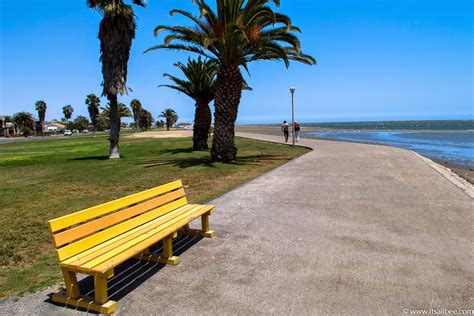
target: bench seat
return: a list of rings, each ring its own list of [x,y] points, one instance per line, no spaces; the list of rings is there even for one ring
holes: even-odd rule
[[[211,205],[203,205],[189,204],[173,211],[163,216],[139,226],[127,232],[107,241],[80,254],[62,261],[60,265],[76,271],[90,273],[104,273],[122,263],[128,259],[139,254],[193,220],[210,211],[215,207]]]
[[[83,307],[97,312],[109,314],[115,310],[116,303],[108,299],[107,286],[107,280],[114,275],[114,268],[131,258],[175,265],[180,263],[180,258],[172,254],[172,241],[178,233],[213,238],[215,233],[209,230],[209,217],[215,209],[213,205],[188,204],[182,182],[178,180],[164,185],[49,221],[49,228],[52,233],[58,259],[64,278],[66,290],[52,296],[53,301],[76,307]],[[94,276],[95,296],[94,300],[80,295],[76,277],[76,273],[82,273]],[[159,241],[163,241],[163,253],[159,255],[150,253],[149,249]],[[202,230],[194,230],[189,228],[189,223],[200,216],[202,224]]]

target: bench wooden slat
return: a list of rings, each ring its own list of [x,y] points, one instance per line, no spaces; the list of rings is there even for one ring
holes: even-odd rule
[[[208,212],[215,207],[211,205],[204,205],[198,212],[193,212],[187,216],[180,216],[180,219],[173,220],[172,224],[167,226],[165,229],[157,228],[149,232],[148,236],[144,236],[143,241],[123,251],[116,256],[111,259],[113,260],[107,260],[98,265],[93,267],[91,271],[99,273],[105,273],[112,268],[124,262],[134,255],[135,255],[146,249],[165,237],[171,234],[191,221]]]
[[[110,261],[110,263],[115,264],[115,257],[119,255],[128,249],[139,244],[157,233],[167,228],[176,222],[181,219],[186,218],[200,211],[204,208],[206,208],[206,205],[200,205],[188,211],[175,217],[148,231],[139,235],[133,239],[123,243],[107,252],[95,258],[88,262],[81,264],[81,268],[88,270],[92,270],[96,266],[104,262]],[[144,248],[139,251],[145,250]]]
[[[174,211],[154,220],[127,232],[112,239],[106,242],[96,246],[80,254],[70,258],[62,262],[61,266],[74,267],[72,266],[78,267],[87,262],[97,257],[134,238],[160,225],[167,220],[173,216],[177,216],[197,207],[199,205],[192,205],[188,204]]]
[[[134,228],[154,219],[171,211],[187,204],[187,200],[185,197],[133,218],[101,231],[60,248],[56,251],[59,261],[61,261],[84,251],[123,233]]]
[[[135,228],[121,235],[115,237],[107,241],[78,254],[64,260],[60,264],[61,266],[66,267],[71,264],[77,265],[76,261],[77,261],[96,252],[100,252],[104,248],[110,245],[114,245],[116,242],[133,234],[134,235],[142,229],[154,224],[158,219],[156,219],[145,224],[141,226]],[[188,210],[197,205],[188,204],[177,209],[179,211]]]
[[[99,218],[56,234],[52,237],[56,247],[59,247],[76,240],[96,232],[100,230],[111,226],[122,221],[138,215],[180,198],[186,195],[183,187],[181,189],[168,193],[142,203],[119,211]]]
[[[156,196],[182,187],[181,179],[164,185],[160,186],[135,194],[131,195],[109,202],[74,213],[70,214],[51,220],[48,222],[50,230],[53,233],[66,228],[92,219],[100,216],[143,201]]]

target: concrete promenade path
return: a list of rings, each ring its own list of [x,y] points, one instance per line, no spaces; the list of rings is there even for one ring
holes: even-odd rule
[[[118,302],[118,315],[326,315],[408,315],[410,309],[474,309],[473,284],[474,260],[473,199],[418,156],[409,151],[389,147],[351,143],[302,139],[301,144],[314,150],[212,201],[218,209],[210,219],[211,228],[217,232],[217,239],[177,240],[178,248],[182,245],[180,266],[159,267],[148,263],[130,263],[131,269],[124,272],[111,291]],[[11,299],[0,303],[0,314],[73,314],[79,312],[45,302],[54,288],[27,295],[15,302]],[[241,136],[280,141],[281,137],[240,133]]]

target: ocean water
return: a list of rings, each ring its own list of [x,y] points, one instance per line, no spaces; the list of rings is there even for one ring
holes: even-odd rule
[[[386,145],[408,149],[435,160],[439,162],[446,163],[456,167],[474,169],[474,131],[470,130],[446,131],[439,130],[427,131],[366,131],[344,130],[338,130],[332,131],[313,132],[303,133],[306,137],[322,139],[345,141],[379,144]]]
[[[394,130],[403,131],[413,130],[436,131],[474,130],[474,120],[411,120],[409,121],[379,121],[357,122],[336,122],[314,123],[306,123],[300,124],[303,126],[325,128],[323,129],[350,130],[371,130],[394,131]]]

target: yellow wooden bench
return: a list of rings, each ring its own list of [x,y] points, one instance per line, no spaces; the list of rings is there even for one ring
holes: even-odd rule
[[[215,233],[209,230],[209,218],[215,206],[209,205],[188,204],[185,192],[181,180],[173,182],[61,217],[49,221],[49,227],[52,234],[58,259],[64,278],[66,289],[52,296],[54,302],[83,308],[101,313],[110,314],[116,309],[116,303],[108,298],[107,280],[114,275],[114,268],[125,261],[133,257],[143,260],[175,265],[179,263],[180,259],[172,254],[172,239],[176,237],[178,232],[195,236],[215,238]],[[80,295],[76,276],[76,272],[94,276],[95,299]],[[163,255],[150,254],[149,247],[163,239]],[[202,230],[193,230],[189,228],[189,223],[200,215],[202,219]]]

